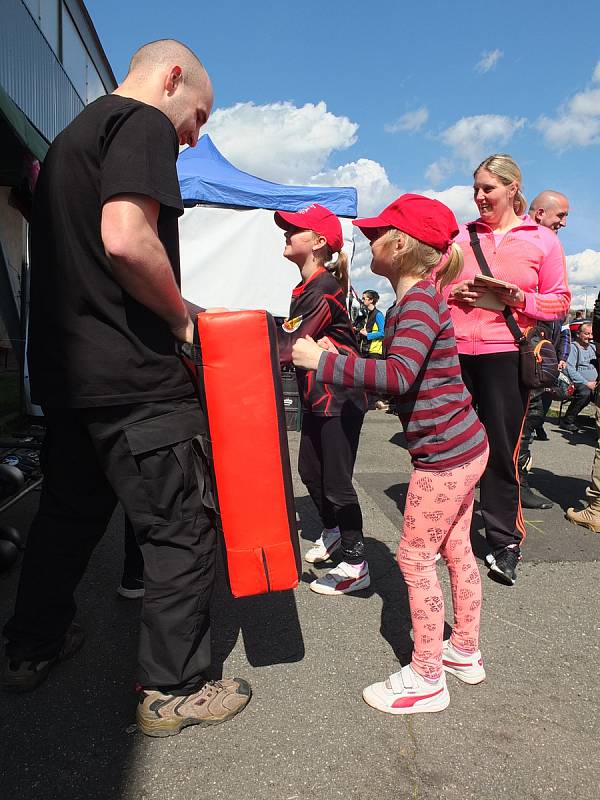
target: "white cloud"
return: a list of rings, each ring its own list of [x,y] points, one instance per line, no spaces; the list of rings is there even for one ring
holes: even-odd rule
[[[428,197],[438,200],[448,206],[454,213],[459,223],[474,220],[478,215],[477,210],[473,198],[473,190],[472,186],[460,185],[456,185],[447,189],[440,191],[426,189],[419,192]]]
[[[432,185],[436,186],[443,182],[454,170],[455,166],[452,160],[446,158],[442,158],[428,165],[425,173],[425,177]]]
[[[246,102],[215,111],[203,131],[210,134],[219,150],[240,169],[256,174],[260,177],[284,183],[305,183],[314,175],[322,170],[332,152],[349,147],[355,143],[358,125],[344,116],[337,116],[328,111],[324,102],[297,107],[288,101],[262,105]]]
[[[496,49],[492,51],[486,51],[481,54],[481,59],[475,66],[475,70],[481,73],[487,73],[495,67],[503,55],[503,51]]]
[[[600,120],[594,119],[580,118],[567,114],[562,117],[553,120],[542,116],[537,123],[537,127],[541,131],[548,146],[558,151],[562,151],[574,146],[579,146],[583,147],[600,143]]]
[[[506,145],[516,132],[526,124],[526,118],[514,118],[498,115],[477,115],[462,118],[452,126],[443,131],[440,137],[443,142],[452,149],[454,155],[473,167],[495,148]]]
[[[408,112],[401,116],[393,123],[386,124],[384,128],[386,132],[390,133],[405,132],[415,132],[419,131],[429,118],[429,112],[427,108],[423,106],[416,110]]]
[[[569,104],[569,110],[574,116],[587,117],[592,117],[600,115],[600,88],[597,88],[578,93],[572,99]]]
[[[583,251],[566,257],[568,275],[569,283],[572,288],[586,285],[595,287],[596,295],[600,287],[600,252],[589,249]]]
[[[564,105],[559,109],[557,115],[553,118],[543,116],[538,119],[536,126],[542,133],[547,145],[553,149],[560,151],[576,146],[584,147],[600,143],[600,88],[588,88],[577,93]],[[592,77],[592,83],[600,83],[600,60],[596,65]]]
[[[369,240],[357,229],[355,231],[355,249],[352,261],[352,279],[354,284],[357,281],[375,281],[370,270],[371,252]]]
[[[359,216],[369,216],[378,212],[400,194],[401,190],[390,181],[385,169],[380,163],[369,159],[362,158],[336,168],[321,172],[311,178],[309,183],[313,185],[342,186],[355,186],[358,192]]]

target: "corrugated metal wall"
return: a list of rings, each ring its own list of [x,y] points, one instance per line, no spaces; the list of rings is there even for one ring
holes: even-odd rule
[[[83,109],[83,103],[44,37],[20,0],[0,0],[0,84],[49,142]]]

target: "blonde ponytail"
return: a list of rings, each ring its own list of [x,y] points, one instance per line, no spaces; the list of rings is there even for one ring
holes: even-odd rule
[[[464,258],[463,253],[459,245],[453,242],[448,251],[448,255],[443,265],[435,272],[435,280],[441,289],[455,281],[459,276],[462,271],[464,263]]]
[[[344,252],[340,251],[337,256],[337,260],[334,262],[329,261],[324,265],[328,270],[336,279],[340,285],[343,291],[345,296],[347,296],[349,290],[348,257]]]
[[[520,189],[518,189],[515,195],[513,202],[513,208],[517,216],[521,216],[526,213],[527,209],[527,201],[524,195]]]

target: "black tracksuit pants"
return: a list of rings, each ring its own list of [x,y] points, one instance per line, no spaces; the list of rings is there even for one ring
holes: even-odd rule
[[[356,492],[351,481],[364,415],[350,414],[337,417],[324,417],[305,412],[303,416],[298,463],[299,474],[319,512],[324,528],[340,527],[342,560],[351,564],[360,564],[364,559],[364,545],[362,527],[362,515]]]
[[[8,659],[42,661],[56,656],[76,611],[74,593],[94,549],[103,534],[119,500],[130,522],[143,553],[145,589],[140,632],[138,681],[144,686],[186,695],[200,686],[211,663],[209,617],[209,605],[214,581],[216,536],[212,524],[211,500],[206,461],[202,451],[206,422],[194,397],[132,405],[99,408],[48,410],[47,431],[42,452],[44,479],[39,509],[31,528],[24,557],[14,616],[5,627]]]
[[[490,451],[487,467],[480,481],[480,508],[485,526],[487,540],[494,554],[509,545],[520,544],[526,534],[521,509],[517,464],[521,432],[527,408],[528,392],[519,379],[519,352],[508,352],[473,356],[459,355],[463,380],[473,399],[473,404],[488,436]]]
[[[527,467],[531,453],[531,447],[534,431],[543,425],[547,408],[544,408],[544,399],[550,395],[543,389],[530,390],[529,397],[529,403],[522,431],[518,463],[520,472]]]

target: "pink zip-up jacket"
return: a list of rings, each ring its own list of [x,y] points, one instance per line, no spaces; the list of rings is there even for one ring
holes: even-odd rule
[[[562,246],[556,234],[549,229],[534,223],[528,215],[523,215],[521,224],[506,233],[497,246],[494,234],[490,227],[479,220],[475,221],[482,249],[492,274],[495,278],[515,284],[525,292],[525,305],[523,309],[512,308],[519,327],[524,330],[539,320],[549,321],[565,317],[569,310],[571,294],[567,284],[566,262]],[[464,268],[459,278],[445,288],[443,293],[450,308],[459,354],[476,355],[512,351],[518,348],[507,326],[501,311],[476,308],[456,302],[450,296],[454,286],[481,273],[470,242],[469,232],[466,224],[460,226],[455,242],[460,245],[464,255]]]

